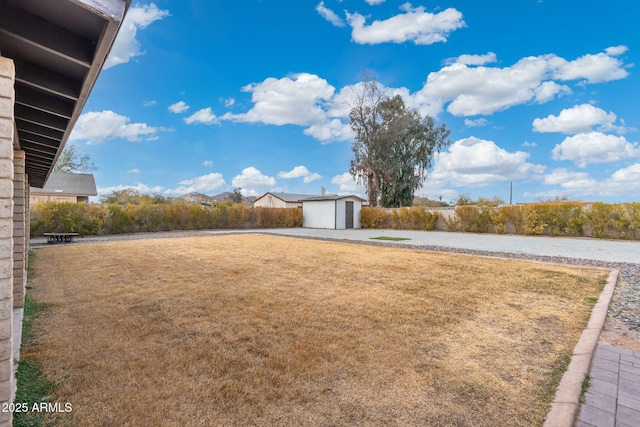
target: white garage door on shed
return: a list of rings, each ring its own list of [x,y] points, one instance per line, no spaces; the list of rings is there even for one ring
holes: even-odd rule
[[[326,195],[328,196],[311,197],[302,200],[303,218],[303,227],[308,228],[340,229],[355,228],[361,228],[360,213],[364,199],[354,195],[341,196],[335,195]]]

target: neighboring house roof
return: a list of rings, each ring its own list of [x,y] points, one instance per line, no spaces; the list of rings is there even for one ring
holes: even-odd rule
[[[366,200],[356,195],[326,195],[324,196],[316,196],[308,197],[304,199],[301,200],[301,202],[310,201],[320,201],[335,200],[339,200],[347,198],[354,198],[358,199],[362,201]]]
[[[36,194],[68,194],[86,196],[96,196],[97,194],[96,186],[93,174],[80,174],[72,173],[52,172],[44,187],[42,188],[31,187],[30,192]]]
[[[313,195],[305,194],[281,193],[272,192],[268,192],[254,201],[254,203],[263,198],[269,195],[278,198],[283,201],[290,203],[301,202],[301,200],[306,198],[313,197]]]
[[[113,44],[131,0],[0,0],[0,52],[3,57],[13,59],[15,66],[15,125],[18,137],[15,141],[16,148],[25,152],[25,172],[28,176],[31,186],[42,188],[47,180],[87,100]]]

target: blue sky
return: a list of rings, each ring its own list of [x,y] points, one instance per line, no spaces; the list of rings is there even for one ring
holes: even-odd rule
[[[244,195],[259,195],[268,191],[319,194],[322,186],[332,193],[366,194],[347,174],[352,155],[348,111],[364,74],[374,75],[390,95],[401,94],[409,106],[450,128],[452,144],[438,156],[425,184],[415,195],[451,201],[462,195],[509,198],[509,185],[512,181],[514,203],[566,196],[576,200],[640,201],[640,80],[639,73],[640,31],[636,28],[640,7],[636,1],[497,0],[481,2],[474,0],[413,3],[389,0],[335,0],[313,1],[269,0],[158,0],[153,3],[133,3],[102,72],[68,142],[90,156],[98,169],[94,172],[99,194],[126,188],[173,197],[193,191],[214,194],[240,187]]]

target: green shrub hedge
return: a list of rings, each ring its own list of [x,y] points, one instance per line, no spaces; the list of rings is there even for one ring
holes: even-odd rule
[[[30,227],[32,236],[39,236],[46,232],[76,232],[82,235],[94,235],[181,230],[295,227],[302,226],[302,211],[298,208],[283,209],[271,208],[253,208],[240,204],[219,204],[214,207],[205,207],[198,205],[141,203],[143,204],[97,204],[58,202],[35,203],[30,209]]]

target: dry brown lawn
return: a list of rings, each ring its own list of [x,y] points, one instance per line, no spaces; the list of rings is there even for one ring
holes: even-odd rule
[[[73,412],[55,415],[63,426],[382,426],[405,425],[440,426],[540,426],[552,397],[551,373],[575,346],[607,274],[603,271],[412,250],[254,235],[236,235],[72,245],[38,249],[30,293],[35,300],[52,306],[35,324],[37,342],[22,357],[39,359],[57,386],[55,401],[73,403]]]

